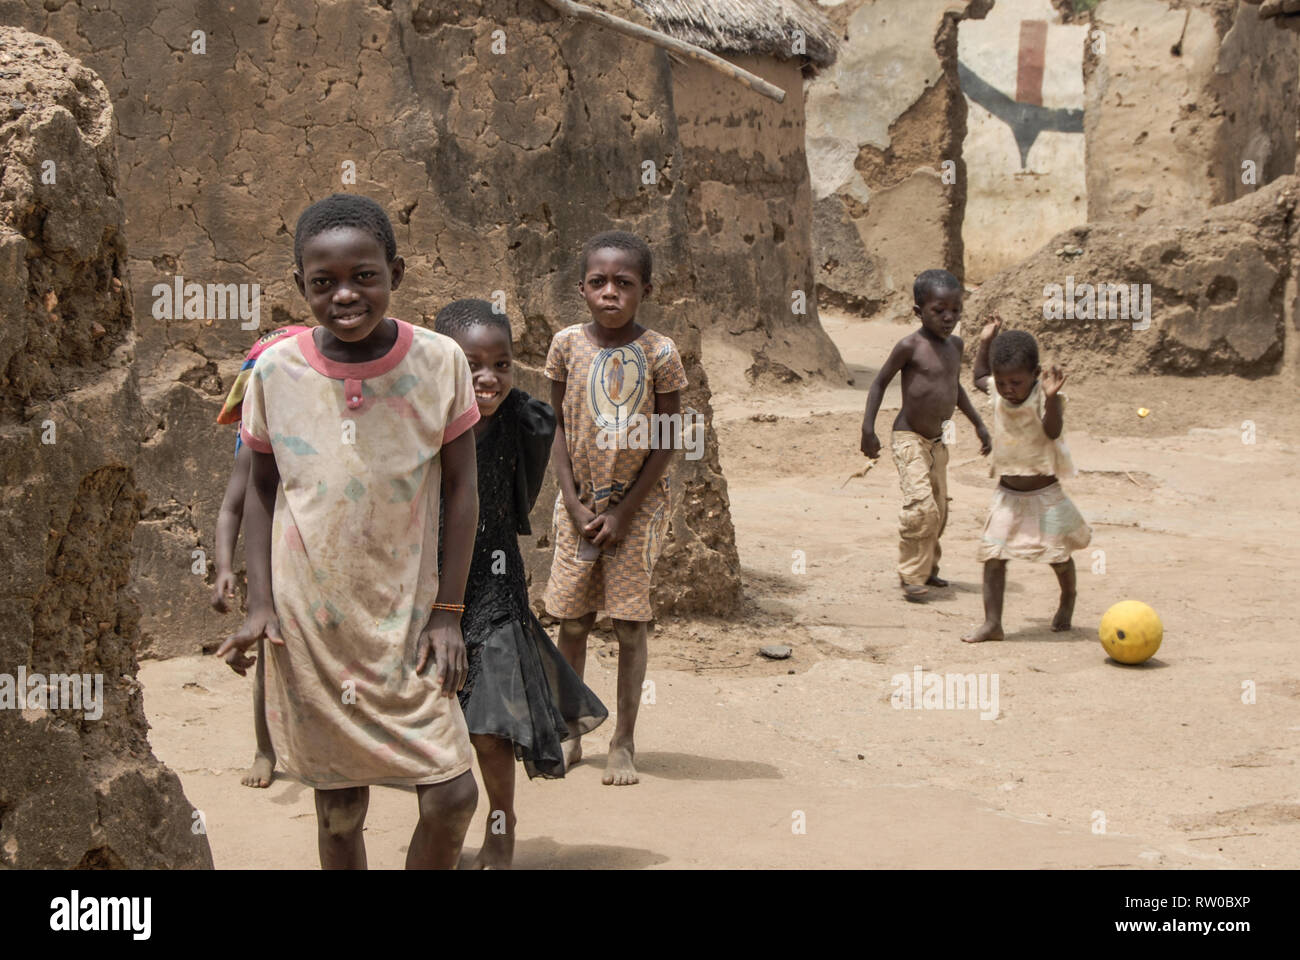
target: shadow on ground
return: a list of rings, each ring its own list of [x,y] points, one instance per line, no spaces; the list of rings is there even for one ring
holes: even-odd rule
[[[561,844],[548,837],[540,837],[516,842],[514,869],[643,869],[667,862],[668,857],[652,851],[633,847],[593,844]],[[458,869],[469,869],[478,855],[477,849],[464,851]]]
[[[772,779],[784,779],[778,768],[770,764],[759,762],[707,757],[675,752],[636,752],[635,765],[639,775],[669,780],[722,781]],[[586,754],[583,760],[603,769],[606,754]]]

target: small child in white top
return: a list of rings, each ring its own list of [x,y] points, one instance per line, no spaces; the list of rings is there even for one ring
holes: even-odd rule
[[[990,378],[994,381],[991,471],[999,480],[977,556],[984,564],[983,588],[985,623],[963,641],[1003,640],[1002,612],[1007,560],[1014,558],[1049,563],[1057,576],[1061,591],[1058,609],[1051,624],[1054,631],[1070,630],[1076,594],[1076,570],[1070,553],[1085,548],[1091,540],[1091,529],[1061,488],[1058,477],[1073,477],[1076,472],[1063,438],[1065,396],[1059,393],[1066,376],[1058,365],[1042,376],[1036,340],[1026,331],[1012,330],[999,333],[1001,320],[996,317],[982,328],[974,369],[975,387],[988,394]]]

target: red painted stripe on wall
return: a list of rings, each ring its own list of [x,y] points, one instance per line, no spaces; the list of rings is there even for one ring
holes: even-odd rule
[[[1023,20],[1020,25],[1020,35],[1018,59],[1016,101],[1041,106],[1043,102],[1042,91],[1045,62],[1045,52],[1048,23],[1043,20]]]

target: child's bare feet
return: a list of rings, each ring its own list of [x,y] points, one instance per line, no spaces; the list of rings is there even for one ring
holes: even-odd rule
[[[606,785],[631,785],[639,782],[639,778],[633,764],[634,749],[630,747],[617,747],[611,744],[608,752],[606,768],[601,782]]]
[[[562,743],[562,750],[566,771],[582,761],[582,753],[581,738],[577,737]]]
[[[263,753],[257,753],[254,762],[241,780],[242,785],[257,788],[267,788],[274,778],[274,757]]]
[[[1072,593],[1062,593],[1058,609],[1052,621],[1051,629],[1056,632],[1070,631],[1072,624],[1072,617],[1076,594]]]
[[[507,870],[512,868],[516,821],[512,819],[505,822],[505,833],[493,833],[494,822],[499,823],[499,818],[489,816],[482,845],[471,869],[490,869]]]
[[[928,593],[928,589],[925,586],[912,584],[902,584],[902,591],[904,599],[911,602],[922,602]]]
[[[986,621],[983,625],[973,632],[962,637],[962,642],[973,643],[988,641],[1000,641],[1004,639],[1004,633],[1000,623]]]

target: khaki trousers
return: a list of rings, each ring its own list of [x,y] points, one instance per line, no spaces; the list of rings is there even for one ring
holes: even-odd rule
[[[931,440],[911,431],[893,431],[891,438],[891,449],[899,474],[903,500],[900,521],[899,573],[903,583],[920,585],[937,572],[941,551],[939,540],[946,525],[948,506],[946,471],[948,462],[948,451],[941,439]]]

